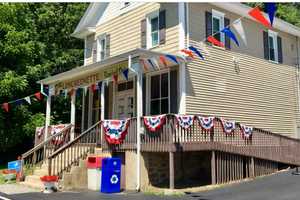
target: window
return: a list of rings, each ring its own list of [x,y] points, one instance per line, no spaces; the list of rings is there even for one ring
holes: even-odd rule
[[[148,48],[151,48],[156,46],[159,45],[159,12],[154,12],[149,16],[147,22],[148,20],[148,26],[147,30],[149,30],[148,33],[148,38],[147,43]]]
[[[169,112],[169,72],[161,74],[150,76],[150,115],[164,114]]]
[[[224,28],[224,13],[218,12],[220,11],[212,10],[212,33],[215,38],[220,41],[224,43],[225,41],[225,37],[224,33],[219,32]]]
[[[97,61],[101,61],[105,59],[106,57],[106,37],[104,36],[100,37],[98,39],[98,51],[99,53],[97,55]]]
[[[268,34],[269,51],[269,60],[272,61],[278,62],[278,52],[277,48],[278,50],[277,41],[277,33],[273,32],[274,31],[269,31]]]

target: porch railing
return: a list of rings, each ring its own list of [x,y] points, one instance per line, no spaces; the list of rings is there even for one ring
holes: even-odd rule
[[[61,147],[70,141],[70,136],[72,125],[70,125],[72,124],[68,125],[63,129],[59,132],[49,137],[44,141],[36,145],[36,146],[25,153],[21,155],[21,157],[23,165],[23,169],[30,168],[40,163],[49,157],[53,152]]]
[[[80,160],[85,158],[89,153],[93,153],[95,148],[97,144],[101,144],[101,133],[100,135],[101,127],[101,122],[99,121],[75,138],[74,140],[63,146],[51,154],[48,158],[48,175],[57,175],[61,177],[63,172],[70,170],[72,165],[78,165]]]

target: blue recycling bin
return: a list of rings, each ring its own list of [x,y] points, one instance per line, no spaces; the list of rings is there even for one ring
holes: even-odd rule
[[[19,160],[14,161],[8,162],[8,166],[7,164],[9,170],[16,170],[16,172],[20,172],[21,170],[21,161]]]
[[[100,191],[104,193],[116,193],[121,191],[121,183],[120,185],[121,179],[121,162],[120,158],[104,158],[102,161],[102,170],[101,185],[101,189]]]

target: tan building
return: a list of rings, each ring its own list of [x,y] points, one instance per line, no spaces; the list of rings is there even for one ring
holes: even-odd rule
[[[134,123],[126,137],[124,144],[112,147],[101,141],[102,149],[123,157],[123,187],[127,189],[144,188],[150,185],[161,186],[167,181],[172,189],[181,178],[192,180],[195,176],[196,185],[225,182],[251,176],[259,175],[259,171],[254,172],[254,166],[265,166],[270,172],[279,166],[273,162],[293,164],[299,161],[284,161],[273,155],[274,149],[268,149],[269,155],[242,152],[238,150],[222,150],[225,154],[214,146],[206,146],[208,141],[215,141],[219,138],[213,139],[196,128],[192,132],[176,129],[172,120],[167,122],[165,130],[161,131],[158,139],[145,129],[140,118],[143,116],[172,113],[189,114],[195,115],[200,114],[221,117],[270,132],[258,131],[265,136],[260,136],[265,143],[261,146],[278,145],[276,138],[282,137],[276,134],[286,135],[282,140],[298,142],[287,137],[300,138],[299,105],[299,47],[300,28],[276,18],[272,30],[269,30],[246,14],[251,8],[239,3],[161,3],[113,2],[111,3],[91,3],[72,35],[85,41],[84,65],[40,81],[41,85],[48,85],[56,94],[61,91],[87,87],[95,83],[102,82],[101,88],[95,92],[89,90],[80,97],[82,108],[79,112],[75,105],[76,95],[71,96],[71,124],[81,127],[83,133],[99,121],[106,119],[117,119],[132,118]],[[240,47],[219,31],[241,17],[248,45],[246,45],[235,30],[231,28],[238,38]],[[198,58],[190,59],[179,52],[193,45],[204,55],[204,60]],[[205,41],[206,37],[213,34],[219,40],[225,44],[224,48],[210,45]],[[234,175],[224,175],[221,168],[224,159],[228,161],[227,165]],[[178,63],[168,60],[164,64],[159,58],[174,55]],[[46,128],[49,124],[51,101],[48,97]],[[240,138],[229,140],[236,145],[249,145]],[[129,68],[129,77],[128,82],[122,75],[122,71]],[[118,81],[114,81],[112,76],[118,74]],[[227,144],[229,139],[219,135]],[[253,138],[253,144],[261,140]],[[215,129],[215,136],[220,133]],[[268,136],[269,132],[277,133]],[[77,137],[73,133],[71,138]],[[240,168],[242,171],[233,171]]]

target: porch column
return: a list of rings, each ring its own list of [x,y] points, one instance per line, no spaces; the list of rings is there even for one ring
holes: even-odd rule
[[[143,79],[143,75],[141,70],[138,70],[137,75],[137,93],[136,91],[137,99],[137,116],[136,114],[137,120],[137,161],[137,185],[136,190],[139,191],[140,189],[140,179],[141,175],[140,168],[141,147],[141,118],[143,114],[143,106],[142,89]],[[131,57],[130,55],[128,60],[129,70],[131,67]]]
[[[250,160],[250,177],[253,178],[255,177],[255,162],[254,164],[255,160],[254,162],[254,157],[251,157]]]
[[[46,113],[45,126],[44,141],[46,141],[48,136],[48,129],[50,125],[51,113],[51,95],[49,95],[47,96],[46,107]]]
[[[85,97],[86,93],[84,88],[82,91],[82,111],[81,126],[81,132],[84,132],[85,118],[85,99],[86,95]]]
[[[185,63],[180,63],[179,66],[179,76],[180,94],[179,109],[179,113],[182,114],[186,114],[186,67]]]
[[[174,189],[174,184],[175,186],[174,181],[174,152],[169,152],[169,189]]]
[[[71,131],[71,133],[70,137],[71,141],[74,140],[75,136],[75,117],[76,107],[75,103],[76,99],[76,92],[73,92],[72,96],[71,94],[71,111],[70,122],[72,126]]]
[[[101,97],[100,101],[102,102],[100,102],[101,106],[100,104],[101,109],[100,120],[104,120],[105,116],[105,109],[104,111],[105,104],[105,99],[104,95],[105,91],[105,86],[106,82],[105,84],[103,80],[101,87],[101,94],[100,99]]]
[[[93,93],[89,87],[88,89],[89,95],[88,110],[88,127],[86,128],[90,128],[92,125],[92,119],[93,107],[92,109],[93,105]]]

